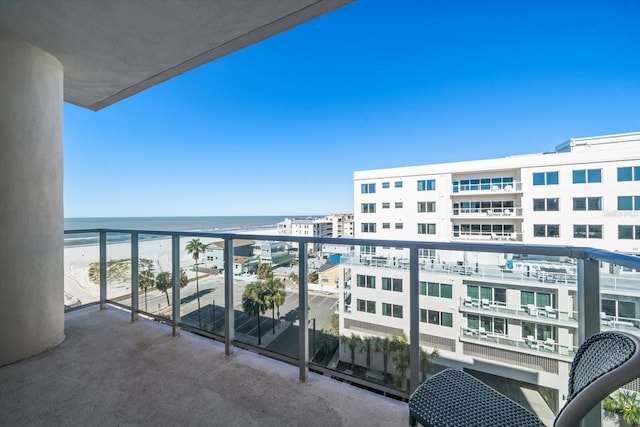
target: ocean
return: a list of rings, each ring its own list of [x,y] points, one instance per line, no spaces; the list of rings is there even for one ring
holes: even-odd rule
[[[240,233],[263,229],[275,228],[279,222],[290,216],[212,216],[210,217],[123,217],[101,218],[65,218],[64,223],[65,230],[76,230],[101,228],[170,231],[236,232]],[[98,244],[98,237],[96,233],[88,234],[65,234],[65,246],[75,246],[94,245]],[[121,235],[109,233],[106,240],[110,243],[123,242],[129,240],[129,235]],[[167,237],[153,235],[140,235],[140,240],[144,240]]]

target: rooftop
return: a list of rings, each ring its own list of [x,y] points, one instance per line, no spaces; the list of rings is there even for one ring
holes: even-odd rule
[[[408,411],[406,404],[311,372],[306,382],[299,382],[297,367],[236,348],[232,357],[225,357],[223,344],[184,331],[177,337],[171,337],[171,327],[142,318],[131,324],[129,313],[112,307],[102,310],[96,305],[66,313],[65,341],[56,348],[31,358],[0,368],[2,423],[8,425],[195,425],[327,426],[355,425],[366,418],[367,425],[407,425]]]

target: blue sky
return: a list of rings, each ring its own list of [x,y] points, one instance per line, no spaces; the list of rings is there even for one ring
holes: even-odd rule
[[[130,216],[300,215],[353,211],[353,171],[360,170],[500,157],[507,155],[548,151],[569,138],[640,131],[640,0],[526,1],[362,0],[189,72],[96,113],[65,103],[64,191],[65,217]]]

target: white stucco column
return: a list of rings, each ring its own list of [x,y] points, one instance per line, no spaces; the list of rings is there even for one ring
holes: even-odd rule
[[[63,276],[63,171],[62,144],[63,70],[61,63],[47,52],[5,33],[0,32],[0,344],[0,366],[40,353],[55,346],[64,339]]]

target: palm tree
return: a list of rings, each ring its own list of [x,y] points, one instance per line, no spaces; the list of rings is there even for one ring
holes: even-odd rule
[[[393,345],[390,339],[385,337],[386,338],[376,338],[375,343],[375,350],[382,353],[383,357],[383,369],[384,381],[386,382],[387,369],[388,363],[388,358],[393,348]]]
[[[267,293],[267,306],[272,309],[272,330],[275,335],[275,309],[277,306],[278,312],[278,317],[280,317],[279,307],[284,303],[286,297],[286,293],[284,289],[284,285],[279,278],[275,278],[271,277],[263,282],[265,289]]]
[[[355,349],[357,345],[361,340],[361,338],[353,333],[352,333],[350,337],[345,336],[341,336],[341,341],[349,347],[351,359],[351,368],[352,372],[354,370],[355,354]]]
[[[183,288],[187,286],[189,281],[188,278],[186,271],[182,268],[180,270],[180,288]]]
[[[395,353],[392,357],[398,374],[396,378],[398,385],[404,389],[406,376],[406,373],[409,367],[410,357],[410,347],[404,334],[400,335],[394,335],[392,337],[392,347]]]
[[[198,316],[199,328],[202,329],[200,297],[199,287],[198,272],[198,267],[197,267],[200,254],[205,252],[207,246],[196,237],[187,243],[186,248],[187,253],[191,255],[195,262],[196,280],[197,293],[198,311]]]
[[[139,275],[139,288],[144,291],[145,301],[145,312],[148,312],[147,301],[147,289],[155,287],[155,279],[153,273],[151,272],[150,265],[148,265],[146,270],[143,270]]]
[[[156,281],[155,285],[158,290],[165,293],[167,300],[168,305],[171,306],[168,294],[168,289],[172,288],[171,278],[171,274],[167,271],[159,273],[156,277]]]
[[[426,380],[427,372],[428,368],[432,365],[432,358],[438,356],[438,350],[434,348],[431,353],[427,353],[424,349],[420,348],[420,370],[422,374],[421,382]]]
[[[258,345],[261,345],[260,314],[264,314],[267,308],[266,297],[266,293],[262,282],[258,281],[259,282],[253,282],[246,286],[242,296],[242,304],[243,310],[246,314],[257,317],[258,325]]]
[[[368,370],[370,369],[370,365],[371,351],[373,342],[372,337],[368,336],[365,336],[362,340],[362,345],[360,348],[359,352],[361,353],[366,350],[366,365]]]
[[[273,277],[273,273],[272,268],[269,264],[265,263],[261,263],[258,268],[257,273],[258,278],[261,279],[268,279]]]

